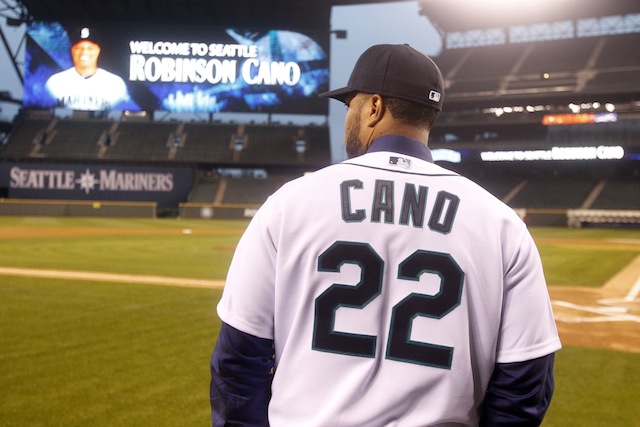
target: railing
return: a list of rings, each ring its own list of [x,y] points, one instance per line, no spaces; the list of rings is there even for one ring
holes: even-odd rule
[[[567,211],[567,225],[571,228],[579,228],[585,225],[623,225],[640,227],[640,211],[634,210],[609,210],[579,209]]]

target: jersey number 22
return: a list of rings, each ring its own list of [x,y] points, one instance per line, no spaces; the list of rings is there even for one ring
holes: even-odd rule
[[[449,254],[417,250],[398,265],[398,278],[402,280],[417,281],[422,273],[436,273],[441,279],[441,290],[434,295],[411,293],[393,307],[389,328],[388,343],[385,356],[387,359],[447,369],[451,368],[453,348],[440,345],[415,341],[410,339],[413,320],[420,315],[439,320],[457,307],[461,302],[464,273]],[[337,309],[341,307],[348,307],[362,309],[382,293],[384,262],[370,245],[362,243],[338,241],[318,257],[318,270],[322,272],[339,272],[342,265],[346,263],[357,264],[361,270],[361,279],[356,286],[334,284],[315,299],[313,342],[313,350],[324,351],[362,357],[375,358],[377,336],[339,332],[334,329]]]

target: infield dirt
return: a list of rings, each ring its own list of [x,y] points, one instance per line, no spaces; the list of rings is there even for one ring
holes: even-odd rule
[[[637,295],[632,299],[628,298],[640,274],[640,255],[628,267],[613,278],[603,287],[598,289],[575,287],[550,286],[549,289],[558,328],[563,345],[602,348],[640,353],[640,301]],[[107,273],[15,268],[0,267],[0,275],[7,275],[52,278],[70,280],[87,280],[192,287],[222,288],[225,282],[221,281],[155,276],[128,275]]]

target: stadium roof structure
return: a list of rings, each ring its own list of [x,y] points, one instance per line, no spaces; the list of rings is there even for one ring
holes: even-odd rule
[[[636,13],[640,12],[640,2],[636,0],[488,0],[477,1],[466,0],[419,0],[421,14],[427,16],[442,30],[447,32],[473,30],[520,25],[527,25],[542,22],[569,20]]]
[[[106,22],[129,22],[133,23],[215,25],[235,26],[239,25],[260,27],[264,26],[289,28],[293,27],[318,28],[329,28],[331,8],[337,5],[342,5],[389,2],[389,0],[330,0],[310,1],[288,0],[110,0],[18,0],[24,8],[25,18],[48,21],[83,20]]]
[[[640,42],[640,0],[520,0],[516,1],[500,0],[419,0],[420,15],[426,16],[441,33],[443,41],[443,50],[435,60],[442,69],[446,84],[446,105],[449,110],[475,111],[479,108],[502,105],[528,106],[545,105],[595,104],[616,103],[635,112],[640,108],[640,57],[637,53],[637,47]]]

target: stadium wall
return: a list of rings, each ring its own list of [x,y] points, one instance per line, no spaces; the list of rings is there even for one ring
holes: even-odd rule
[[[157,215],[157,203],[153,202],[124,202],[100,201],[47,200],[13,199],[0,198],[0,215],[33,216],[74,216],[97,217],[128,217],[155,218]]]
[[[186,200],[193,184],[193,173],[190,167],[147,167],[123,165],[101,164],[41,163],[0,163],[0,186],[8,198],[26,199],[97,201],[152,202],[161,207],[176,205],[180,202]]]
[[[255,204],[219,204],[197,203],[181,203],[179,206],[179,214],[181,218],[192,219],[248,219],[253,217],[260,206]]]

